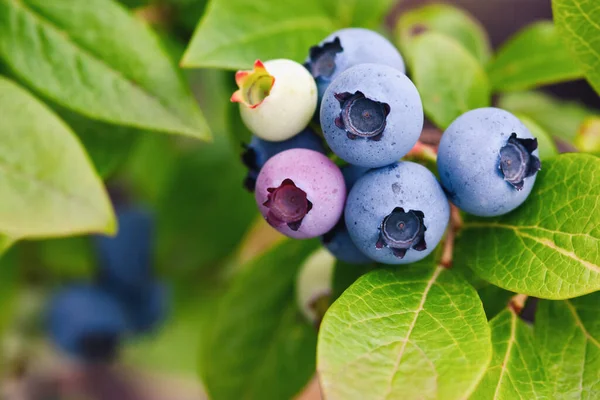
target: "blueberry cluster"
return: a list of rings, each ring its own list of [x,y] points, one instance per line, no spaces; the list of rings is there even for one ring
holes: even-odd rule
[[[164,319],[166,313],[167,295],[166,288],[154,279],[151,268],[151,253],[153,230],[153,219],[147,211],[131,208],[117,212],[119,227],[118,235],[113,238],[102,236],[93,239],[99,260],[99,268],[98,279],[94,283],[73,285],[62,289],[57,293],[49,304],[48,317],[48,328],[51,340],[65,353],[84,362],[106,362],[114,360],[123,338],[150,332]]]
[[[450,216],[449,198],[461,210],[480,216],[493,216],[509,212],[524,202],[531,190],[540,166],[536,140],[522,123],[510,113],[496,108],[475,109],[458,117],[444,133],[439,145],[437,162],[441,185],[431,171],[419,164],[401,160],[418,142],[424,123],[423,105],[418,90],[406,75],[402,56],[390,42],[377,33],[366,29],[349,28],[336,31],[310,50],[304,66],[289,60],[256,61],[253,71],[240,71],[235,75],[239,88],[232,97],[232,101],[239,102],[242,119],[254,135],[242,158],[249,170],[245,185],[255,196],[258,207],[268,223],[287,236],[300,239],[321,236],[323,244],[338,259],[351,263],[375,261],[388,264],[402,264],[418,261],[432,252],[444,235]],[[328,147],[343,165],[340,169],[328,156],[329,152],[311,126],[319,125]]]

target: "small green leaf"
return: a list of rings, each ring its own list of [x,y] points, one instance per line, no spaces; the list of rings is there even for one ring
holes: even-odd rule
[[[415,85],[419,90],[423,103],[426,115],[441,129],[447,128],[453,120],[465,112],[475,108],[490,106],[491,96],[488,80],[484,70],[476,58],[457,42],[441,34],[432,32],[420,35],[414,42],[412,49],[412,63],[411,68]]]
[[[552,4],[554,20],[559,31],[561,37],[566,43],[580,65],[584,73],[591,85],[595,88],[596,92],[600,94],[600,42],[598,39],[600,35],[600,9],[596,0],[553,0]]]
[[[395,0],[371,0],[367,1],[361,0],[346,0],[342,1],[336,0],[322,0],[321,2],[328,12],[334,22],[341,27],[364,27],[374,29],[382,25],[382,20],[389,11],[391,7],[398,2]]]
[[[573,80],[581,78],[583,74],[580,67],[571,55],[562,41],[559,33],[552,22],[545,21],[533,24],[518,33],[500,48],[495,57],[490,63],[487,68],[492,88],[496,90],[510,91],[527,89],[549,84]]]
[[[301,62],[306,59],[310,47],[316,44],[337,29],[350,26],[374,28],[380,24],[382,18],[393,4],[394,0],[374,0],[367,2],[360,0],[349,0],[342,2],[335,0],[289,0],[284,2],[268,0],[213,0],[209,5],[195,32],[180,64],[186,68],[204,67],[230,69],[248,69],[257,58],[263,60],[286,58]]]
[[[516,113],[515,115],[520,119],[522,123],[526,126],[535,138],[537,138],[538,144],[539,155],[542,160],[548,158],[558,155],[558,151],[556,145],[551,137],[543,128],[527,116]]]
[[[401,15],[396,25],[395,36],[405,56],[410,57],[410,45],[421,33],[430,31],[441,33],[457,41],[483,64],[489,59],[491,52],[491,46],[486,32],[482,25],[472,16],[462,9],[446,4],[430,4],[409,11]]]
[[[591,153],[600,152],[600,117],[592,117],[585,120],[579,129],[574,140],[574,143],[577,148],[582,151]]]
[[[0,0],[0,57],[9,65],[12,72],[40,93],[63,106],[93,119],[138,128],[192,136],[198,138],[209,138],[208,127],[181,75],[163,48],[161,42],[144,23],[135,18],[122,6],[112,0],[59,0],[55,1],[37,0]]]
[[[518,113],[521,116],[527,116],[552,136],[572,142],[579,128],[587,117],[598,114],[597,112],[587,108],[582,104],[575,102],[560,100],[546,94],[539,92],[532,91],[530,92],[518,92],[503,94],[498,101],[498,107],[502,108],[514,113]]]
[[[482,380],[470,399],[474,400],[505,399],[549,399],[548,382],[539,356],[534,345],[532,328],[524,322],[510,309],[506,309],[490,321],[490,326],[492,337],[493,354],[491,362]]]
[[[314,374],[315,366],[316,331],[304,319],[296,305],[294,289],[296,275],[302,262],[316,247],[318,241],[293,241],[289,240],[270,251],[253,260],[240,271],[219,303],[219,312],[215,313],[210,340],[204,340],[202,345],[200,374],[212,399],[289,399],[299,392]]]
[[[586,296],[564,301],[542,301],[538,303],[535,319],[534,333],[542,361],[545,366],[552,400],[571,400],[575,399],[588,400],[597,399],[600,392],[600,320],[598,316],[598,306],[600,302],[600,291]]]
[[[91,232],[113,233],[115,229],[115,218],[110,202],[101,181],[94,170],[85,152],[66,124],[28,92],[11,81],[0,77],[0,109],[2,113],[0,120],[0,131],[2,135],[0,146],[0,232],[14,238],[60,236]]]
[[[495,285],[511,291],[548,299],[562,299],[583,295],[600,289],[600,213],[595,212],[600,196],[600,159],[589,154],[565,154],[543,161],[535,185],[526,202],[516,210],[503,216],[492,218],[469,218],[466,222],[456,244],[455,258],[457,263],[464,263],[474,270],[479,276]]]
[[[280,58],[288,58],[300,62],[306,58],[309,47],[317,43],[335,30],[336,26],[328,14],[321,0],[290,0],[286,2],[266,0],[213,0],[197,28],[181,63],[185,67],[210,67],[230,69],[248,69],[256,59],[266,60]]]
[[[317,362],[324,398],[352,400],[401,398],[406,399],[463,399],[469,396],[483,375],[491,357],[490,331],[481,302],[475,290],[463,279],[451,271],[435,265],[431,256],[423,261],[398,268],[380,269],[368,273],[357,280],[330,308],[326,314],[320,329]]]

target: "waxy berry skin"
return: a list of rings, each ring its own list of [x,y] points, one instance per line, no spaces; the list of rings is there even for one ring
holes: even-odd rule
[[[338,260],[351,264],[361,264],[373,262],[357,248],[350,236],[347,229],[344,216],[342,216],[339,221],[333,229],[322,236],[321,241],[324,247]],[[359,179],[370,169],[352,165],[348,165],[341,168],[342,173],[344,177],[347,190],[349,192],[358,179]]]
[[[370,258],[384,264],[402,264],[411,263],[422,259],[432,252],[443,236],[449,221],[450,205],[441,187],[432,173],[422,165],[410,162],[400,162],[384,167],[371,170],[358,180],[348,195],[345,211],[345,220],[350,235],[357,248]]]
[[[252,192],[256,183],[256,179],[260,170],[269,158],[283,151],[295,148],[301,148],[310,149],[325,154],[326,151],[324,147],[322,138],[317,135],[313,130],[307,127],[301,132],[287,140],[278,142],[273,142],[264,140],[254,135],[249,144],[245,148],[242,158],[244,165],[248,168],[248,172],[244,181],[244,185],[248,191]]]
[[[87,285],[65,287],[50,300],[47,318],[49,335],[54,344],[67,354],[77,359],[88,362],[109,362],[114,360],[117,355],[120,343],[128,331],[129,327],[126,316],[118,301],[108,293],[99,288]]]
[[[267,221],[280,232],[290,237],[300,239],[315,237],[325,234],[335,226],[343,212],[346,195],[346,189],[343,176],[339,168],[323,154],[312,150],[304,149],[291,149],[280,153],[269,159],[263,167],[257,179],[255,193],[256,201],[260,211]]]
[[[424,119],[422,102],[416,87],[404,74],[389,66],[374,64],[361,64],[345,71],[329,86],[323,98],[320,111],[320,120],[324,136],[331,149],[341,158],[351,164],[372,168],[385,166],[400,160],[415,145],[422,131]]]
[[[330,83],[336,79],[342,72],[358,64],[369,63],[381,64],[389,66],[404,74],[405,70],[404,60],[395,46],[379,33],[363,28],[345,28],[332,33],[315,46],[311,47],[305,65],[317,82],[320,102]]]
[[[146,210],[134,206],[117,210],[118,224],[118,231],[115,237],[101,236],[96,236],[94,240],[99,260],[99,279],[102,285],[113,291],[125,292],[146,284],[152,278],[152,248],[154,240],[154,233],[155,223],[153,215]]]
[[[310,73],[302,65],[291,60],[283,59],[276,59],[262,63],[257,60],[252,71],[237,71],[236,76],[236,81],[240,89],[232,95],[231,101],[240,103],[240,111],[242,119],[251,132],[262,139],[270,141],[281,141],[286,140],[299,133],[308,125],[316,110],[317,104],[317,89],[316,84]]]
[[[440,180],[450,199],[457,207],[470,214],[486,217],[502,215],[515,209],[527,199],[534,185],[537,172],[541,167],[537,145],[537,141],[519,119],[507,111],[489,107],[470,111],[457,118],[445,131],[439,144],[437,163]]]

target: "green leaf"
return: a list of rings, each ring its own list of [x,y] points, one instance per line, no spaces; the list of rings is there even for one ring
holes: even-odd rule
[[[368,1],[360,0],[346,0],[342,1],[336,0],[323,0],[321,2],[328,11],[331,18],[339,27],[363,27],[375,29],[383,23],[382,19],[386,16],[392,6],[398,3],[396,0],[372,0]]]
[[[586,118],[595,114],[597,115],[597,112],[587,108],[582,104],[575,102],[560,100],[540,92],[520,92],[508,93],[501,96],[498,101],[498,107],[502,108],[514,113],[517,113],[521,116],[527,116],[552,136],[572,142],[579,128]]]
[[[515,115],[520,119],[522,123],[526,126],[535,138],[537,138],[538,144],[539,155],[542,160],[548,158],[558,155],[557,147],[552,138],[543,128],[527,116],[516,113]]]
[[[564,301],[540,301],[537,307],[534,330],[535,339],[548,376],[551,399],[561,400],[583,399],[590,400],[597,399],[600,392],[600,320],[598,316],[598,306],[600,302],[600,291],[586,296]]]
[[[600,152],[600,117],[592,117],[585,120],[579,129],[573,142],[580,151],[593,153]]]
[[[424,105],[425,113],[439,128],[444,129],[448,127],[452,121],[465,112],[475,108],[490,106],[491,97],[490,89],[486,74],[482,67],[475,57],[456,41],[438,33],[431,32],[420,35],[414,42],[411,68],[415,85],[419,90]]]
[[[583,74],[580,67],[571,55],[562,41],[560,34],[552,22],[545,21],[533,24],[520,31],[499,49],[494,59],[488,64],[487,69],[492,87],[496,90],[510,91],[527,89],[549,84],[573,80],[581,78]]]
[[[208,340],[203,341],[201,355],[201,374],[211,399],[290,399],[301,390],[315,372],[316,330],[304,320],[297,307],[293,291],[297,272],[304,259],[315,249],[318,241],[293,241],[289,240],[247,264],[236,277],[220,302],[219,309],[213,321],[214,326]]]
[[[58,236],[92,232],[111,233],[115,231],[115,217],[107,195],[101,181],[94,170],[85,152],[66,124],[28,92],[11,81],[0,77],[0,109],[2,113],[0,120],[0,130],[2,137],[0,144],[0,232],[14,238]]]
[[[471,218],[466,221],[456,244],[455,258],[457,263],[463,263],[473,269],[479,276],[495,285],[511,291],[548,299],[562,299],[583,295],[600,289],[600,213],[596,212],[600,195],[600,159],[590,155],[573,153],[561,155],[544,161],[537,177],[536,183],[526,202],[516,210],[503,216],[492,218]]]
[[[410,47],[414,39],[424,32],[428,31],[437,32],[447,36],[457,41],[483,64],[489,59],[491,52],[491,46],[486,32],[482,25],[471,15],[462,9],[446,4],[430,4],[409,11],[401,15],[396,25],[395,36],[405,56],[410,57]]]
[[[244,0],[212,0],[204,16],[197,28],[181,63],[185,67],[209,67],[231,69],[248,69],[256,59],[266,60],[280,58],[286,58],[301,62],[307,57],[309,47],[319,42],[338,27],[328,14],[322,0],[291,0],[283,2],[279,1],[261,0],[248,1]]]
[[[559,31],[561,38],[565,41],[572,53],[580,64],[587,79],[598,93],[600,93],[600,42],[598,39],[600,36],[600,11],[596,0],[553,0],[552,4],[554,20]]]
[[[158,39],[144,23],[135,18],[122,6],[112,0],[91,0],[83,2],[76,0],[0,0],[0,57],[9,65],[12,72],[37,91],[61,105],[90,118],[121,125],[208,139],[209,135],[208,127],[181,75]]]
[[[398,398],[407,399],[460,399],[467,398],[483,375],[491,357],[490,331],[481,302],[475,290],[460,276],[433,264],[431,256],[424,261],[396,268],[374,270],[360,278],[328,309],[320,329],[317,362],[324,398],[352,400]]]
[[[532,328],[520,319],[512,309],[506,309],[490,321],[490,326],[492,337],[493,354],[491,362],[482,380],[470,399],[474,400],[505,399],[548,399],[548,382],[539,356],[534,345]]]

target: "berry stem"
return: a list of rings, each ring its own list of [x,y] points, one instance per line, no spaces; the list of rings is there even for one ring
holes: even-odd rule
[[[516,295],[512,297],[509,301],[508,306],[508,308],[516,314],[519,315],[524,307],[528,297],[528,295],[522,294],[516,294]]]
[[[460,213],[459,209],[455,206],[451,204],[451,209],[450,220],[440,260],[440,265],[443,267],[448,269],[452,267],[453,257],[454,243],[456,236],[457,232],[462,228],[463,222]]]
[[[412,149],[407,153],[407,157],[412,158],[418,160],[430,162],[435,163],[437,159],[437,148],[431,145],[418,141]]]
[[[448,269],[452,267],[453,256],[454,242],[456,234],[455,230],[451,226],[447,233],[440,261],[440,265],[445,268]]]

